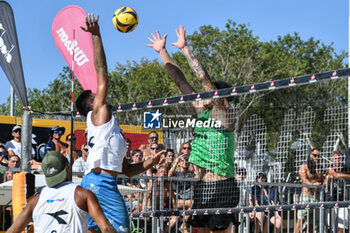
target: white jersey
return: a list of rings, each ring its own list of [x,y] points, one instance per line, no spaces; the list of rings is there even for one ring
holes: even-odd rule
[[[83,210],[78,207],[75,201],[75,192],[77,185],[70,182],[64,182],[61,186],[54,188],[45,187],[41,192],[38,202],[33,212],[33,220],[35,233],[41,233],[45,232],[50,233],[54,232],[57,233],[88,233],[88,212]]]
[[[84,174],[90,173],[91,169],[98,167],[107,170],[119,172],[122,172],[122,167],[123,159],[126,154],[126,147],[124,137],[122,134],[120,127],[117,122],[113,115],[112,116],[109,122],[99,126],[95,126],[92,122],[91,117],[92,111],[90,111],[87,116],[88,141],[87,144],[89,148],[89,154],[87,160],[87,169]]]

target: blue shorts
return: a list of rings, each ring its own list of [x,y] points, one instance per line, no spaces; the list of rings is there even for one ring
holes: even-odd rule
[[[123,197],[120,193],[117,185],[116,180],[113,176],[102,173],[90,172],[83,179],[81,185],[82,187],[91,191],[95,194],[104,213],[106,217],[111,223],[118,232],[129,232],[129,217]],[[88,228],[100,231],[99,227],[98,227],[89,214]]]

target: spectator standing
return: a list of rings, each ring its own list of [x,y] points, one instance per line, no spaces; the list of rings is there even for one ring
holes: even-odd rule
[[[325,177],[321,170],[321,167],[318,162],[321,154],[320,149],[316,148],[313,148],[310,153],[307,159],[307,163],[300,165],[299,170],[299,174],[302,184],[309,185],[314,185],[316,189],[312,189],[305,187],[302,188],[302,193],[300,197],[300,203],[306,203],[315,202],[317,199],[317,191],[325,181]],[[298,210],[298,217],[296,227],[296,233],[300,233],[302,226],[302,222],[306,222],[307,216],[307,210]],[[310,227],[309,232],[313,232],[313,224],[309,224]],[[319,223],[319,219],[316,215],[316,223]]]

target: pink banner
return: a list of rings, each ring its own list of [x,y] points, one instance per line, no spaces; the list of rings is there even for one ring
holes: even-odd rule
[[[85,32],[80,28],[81,26],[86,27],[85,20],[86,14],[83,9],[77,6],[68,6],[61,10],[55,17],[52,27],[52,32],[56,45],[71,69],[73,70],[73,56],[74,58],[74,73],[84,90],[90,89],[93,93],[96,93],[97,87],[97,77],[93,58],[94,54],[92,41],[90,33]]]

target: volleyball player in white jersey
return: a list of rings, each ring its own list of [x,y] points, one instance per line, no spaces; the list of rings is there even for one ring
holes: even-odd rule
[[[41,192],[28,201],[27,205],[7,232],[11,233],[16,232],[22,232],[29,223],[33,220],[35,233],[41,233],[45,232],[52,233],[88,233],[88,212],[99,226],[102,232],[113,233],[117,232],[106,218],[98,202],[96,197],[92,192],[77,185],[68,180],[70,172],[69,165],[65,157],[57,151],[50,151],[45,156],[42,163],[42,168],[46,178],[47,187],[43,188]]]
[[[111,111],[111,106],[107,103],[108,87],[108,73],[106,59],[98,23],[98,15],[95,20],[94,14],[89,14],[86,18],[86,28],[81,29],[92,34],[94,49],[94,63],[97,75],[97,90],[96,94],[92,93],[89,89],[80,94],[76,101],[76,107],[80,114],[87,117],[89,155],[87,161],[88,168],[82,182],[82,187],[89,189],[96,195],[103,210],[107,218],[118,232],[129,232],[129,217],[124,200],[117,187],[116,178],[118,174],[122,173],[128,176],[134,176],[146,170],[159,162],[161,154],[166,152],[165,150],[158,153],[151,158],[138,164],[129,164],[125,158],[126,152],[125,140],[120,128]],[[98,232],[99,228],[93,220],[89,217],[89,229],[92,232]]]

